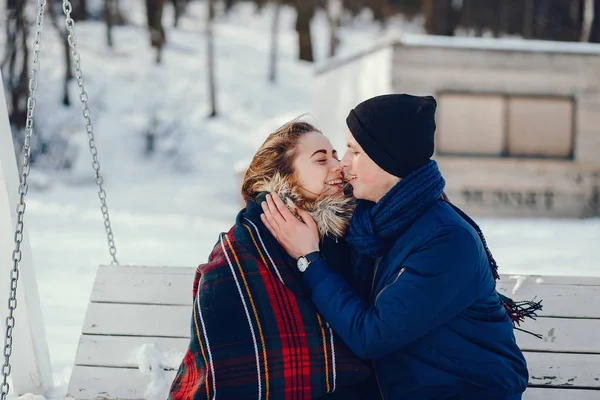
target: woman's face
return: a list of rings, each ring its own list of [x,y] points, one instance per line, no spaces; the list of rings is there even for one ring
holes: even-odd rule
[[[311,132],[302,136],[298,143],[293,164],[294,171],[294,177],[299,187],[300,194],[306,198],[312,200],[316,199],[322,195],[343,195],[343,176],[340,162],[337,157],[337,152],[333,149],[329,140],[322,134],[318,132]]]

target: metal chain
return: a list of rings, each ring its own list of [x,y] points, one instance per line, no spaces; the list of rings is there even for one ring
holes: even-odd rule
[[[85,127],[89,140],[89,146],[93,159],[92,165],[95,172],[96,182],[99,189],[98,194],[101,204],[101,209],[104,220],[104,224],[107,235],[110,254],[112,258],[111,265],[119,265],[116,256],[116,249],[106,201],[106,193],[103,187],[103,178],[100,173],[100,164],[97,155],[97,149],[95,144],[91,113],[88,104],[88,96],[84,87],[84,81],[81,69],[80,55],[77,49],[77,41],[74,28],[75,24],[70,15],[72,11],[72,6],[70,0],[63,0],[63,11],[66,17],[65,23],[68,34],[68,43],[72,50],[71,53],[76,70],[75,74],[80,91],[80,100],[82,104],[83,114],[85,122]]]
[[[29,82],[29,93],[27,104],[26,135],[23,148],[23,159],[19,189],[19,202],[17,206],[17,220],[14,237],[15,247],[12,255],[13,267],[10,273],[10,296],[8,302],[9,311],[6,320],[4,355],[4,363],[2,369],[3,380],[1,387],[1,399],[6,400],[10,387],[7,380],[11,373],[10,357],[12,353],[13,329],[15,325],[14,311],[17,307],[17,287],[19,276],[19,265],[22,257],[21,246],[23,240],[24,224],[24,216],[26,208],[25,197],[28,191],[27,177],[29,176],[30,168],[29,160],[31,151],[30,143],[33,132],[33,114],[36,104],[35,95],[37,88],[37,74],[40,68],[39,59],[44,12],[46,0],[38,0],[38,11],[36,21],[36,30],[33,45],[33,55],[31,66],[32,75]]]

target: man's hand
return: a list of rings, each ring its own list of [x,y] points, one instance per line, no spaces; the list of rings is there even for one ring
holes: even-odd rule
[[[261,214],[261,219],[267,228],[276,239],[288,253],[292,257],[297,259],[301,256],[315,251],[319,251],[319,238],[317,225],[308,212],[301,209],[297,209],[298,214],[303,221],[298,220],[287,207],[276,193],[266,195],[266,201],[262,202],[262,207],[264,214]]]

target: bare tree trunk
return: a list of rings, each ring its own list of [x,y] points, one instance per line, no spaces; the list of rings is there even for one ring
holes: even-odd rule
[[[584,18],[583,22],[582,33],[580,41],[584,42],[588,42],[590,38],[591,34],[591,30],[592,24],[595,18],[594,7],[594,0],[584,0]]]
[[[165,32],[162,23],[162,17],[165,0],[146,0],[147,22],[150,35],[150,42],[152,47],[155,47],[157,52],[156,57],[156,62],[157,64],[161,62],[162,52],[162,48],[166,42]]]
[[[357,16],[359,14],[363,7],[362,0],[343,0],[343,3],[344,9],[349,10],[353,18]]]
[[[115,25],[123,25],[127,22],[124,16],[121,12],[120,4],[120,0],[113,0],[114,4],[113,13],[113,21]]]
[[[5,30],[6,42],[5,49],[5,53],[0,67],[4,69],[5,65],[10,62],[14,55],[16,51],[16,39],[18,32],[18,28],[16,14],[17,16],[18,11],[16,3],[16,0],[8,0],[6,7],[7,16]]]
[[[281,0],[274,0],[274,12],[272,24],[271,35],[271,48],[270,59],[269,82],[276,83],[277,67],[278,41],[279,29],[279,25],[281,4]]]
[[[256,5],[256,13],[259,14],[261,13],[264,7],[267,0],[254,0],[254,2]]]
[[[106,26],[106,36],[107,44],[109,48],[113,48],[113,35],[112,35],[114,23],[115,13],[115,0],[104,0],[104,18]]]
[[[571,32],[568,36],[568,40],[573,41],[581,41],[581,37],[582,37],[586,28],[586,20],[585,22],[586,14],[587,0],[578,0],[575,2],[571,3],[571,6],[569,10],[570,18],[570,32]]]
[[[310,23],[315,12],[316,4],[316,0],[294,0],[295,7],[297,12],[296,26],[296,30],[298,34],[299,50],[299,59],[305,61],[313,62],[314,60],[312,45],[312,40],[311,36]]]
[[[26,123],[27,113],[27,100],[29,93],[29,50],[27,41],[28,39],[28,24],[25,15],[25,2],[16,0],[7,0],[6,7],[8,16],[7,21],[7,33],[6,54],[2,66],[8,65],[8,70],[6,75],[7,89],[9,93],[9,119],[12,125],[18,128],[24,128]],[[21,69],[17,77],[17,70],[19,66]],[[16,140],[17,144],[22,141]]]
[[[593,9],[594,16],[593,17],[593,21],[590,29],[589,42],[600,43],[600,0],[594,0]]]
[[[497,37],[501,35],[507,34],[509,30],[510,18],[511,17],[510,12],[510,3],[503,2],[498,5],[500,17],[499,16],[498,31],[499,33]]]
[[[72,66],[70,48],[68,41],[68,37],[66,33],[63,37],[64,56],[65,68],[65,72],[63,84],[63,98],[62,103],[66,106],[70,106],[71,104],[69,96],[69,90],[68,92],[69,83],[73,78]]]
[[[74,20],[77,21],[85,20],[87,17],[87,0],[73,0],[72,2],[71,0],[72,8],[72,13],[71,15]]]
[[[174,27],[177,27],[180,19],[183,14],[186,7],[186,4],[188,0],[171,0],[174,10]]]
[[[29,62],[28,33],[27,23],[23,14],[20,19],[21,29],[21,48],[23,53],[21,69],[17,85],[14,92],[13,101],[13,107],[12,111],[13,115],[13,121],[17,121],[18,126],[25,126],[27,111],[27,107],[26,105],[28,96],[29,70],[28,72]]]
[[[234,0],[224,0],[225,6],[225,12],[228,13],[233,7],[236,1]],[[274,0],[276,1],[278,0]]]
[[[524,4],[523,23],[523,37],[527,39],[533,38],[534,32],[533,26],[534,22],[534,0],[524,0],[525,6]]]
[[[368,3],[369,8],[372,10],[374,20],[379,22],[382,28],[385,27],[389,15],[388,4],[388,0],[370,0]]]
[[[540,24],[542,28],[536,38],[545,40],[562,41],[579,41],[582,33],[583,13],[583,0],[572,0],[568,1],[560,0],[538,0],[536,4],[540,6],[540,10],[536,10],[536,14],[541,13]]]
[[[63,84],[63,97],[62,102],[66,107],[71,105],[68,89],[69,83],[73,78],[71,55],[71,50],[68,41],[68,31],[65,29],[64,24],[60,23],[59,16],[62,16],[62,7],[60,3],[55,2],[51,2],[47,8],[51,21],[52,25],[58,33],[63,43],[65,68],[65,72]]]
[[[423,0],[423,13],[425,17],[425,28],[428,34],[438,35],[453,36],[458,22],[458,16],[457,12],[453,7],[453,0]]]
[[[210,117],[217,117],[216,91],[215,71],[213,29],[212,25],[215,13],[214,6],[214,0],[208,0],[207,3],[208,8],[207,13],[206,38],[207,38],[207,60],[208,64],[207,66],[209,85],[209,91],[211,111]]]
[[[422,0],[403,0],[401,1],[389,2],[392,9],[402,14],[407,18],[411,20],[420,15],[422,11]]]
[[[341,20],[343,8],[342,0],[328,0],[327,8],[328,14],[327,12],[330,25],[330,40],[329,53],[330,57],[335,56],[337,48],[339,44],[338,30],[341,24]]]

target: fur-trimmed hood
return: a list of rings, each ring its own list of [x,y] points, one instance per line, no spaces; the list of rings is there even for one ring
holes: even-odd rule
[[[298,216],[295,208],[299,207],[307,211],[315,221],[321,238],[330,235],[334,237],[343,237],[347,232],[356,203],[355,199],[351,196],[322,196],[315,200],[307,200],[300,194],[296,185],[289,179],[285,179],[281,175],[277,174],[271,180],[263,183],[260,188],[260,191],[272,193],[276,192],[294,215]]]

